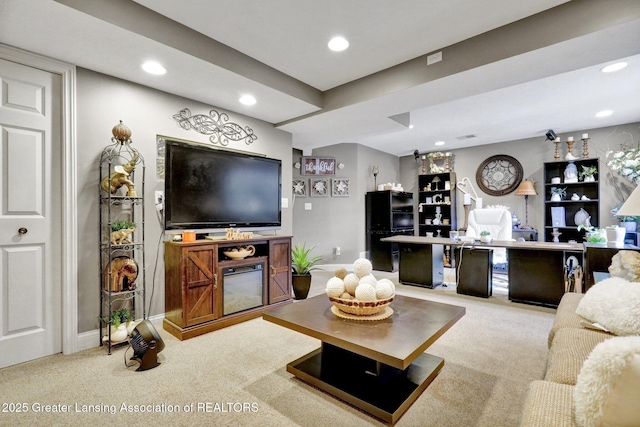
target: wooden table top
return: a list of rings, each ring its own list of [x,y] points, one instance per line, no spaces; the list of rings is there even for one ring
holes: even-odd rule
[[[394,311],[391,317],[380,321],[349,320],[341,318],[331,312],[331,303],[326,295],[321,295],[269,310],[262,315],[264,319],[339,347],[400,369],[405,369],[433,343],[465,314],[465,308],[457,306],[397,295],[390,306]]]

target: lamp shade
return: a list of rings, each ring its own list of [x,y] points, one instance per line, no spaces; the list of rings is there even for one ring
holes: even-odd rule
[[[616,213],[616,216],[640,216],[640,186],[637,186],[628,198]]]
[[[514,195],[522,196],[537,195],[537,193],[533,185],[532,181],[525,180],[520,183],[520,184],[516,190]]]

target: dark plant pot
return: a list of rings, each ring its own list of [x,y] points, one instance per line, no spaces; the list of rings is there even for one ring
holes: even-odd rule
[[[312,274],[304,274],[302,275],[293,273],[292,276],[292,283],[294,295],[294,299],[299,300],[306,299],[310,290]]]

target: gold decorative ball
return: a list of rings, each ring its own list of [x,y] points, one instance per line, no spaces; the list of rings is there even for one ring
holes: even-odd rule
[[[342,279],[344,279],[345,278],[347,274],[347,270],[343,267],[337,268],[334,275],[339,278]]]
[[[123,142],[128,141],[131,136],[131,130],[121,121],[120,120],[119,124],[115,125],[112,130],[112,133],[115,139],[122,143]]]

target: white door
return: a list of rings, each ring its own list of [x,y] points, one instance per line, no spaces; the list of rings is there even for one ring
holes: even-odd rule
[[[59,75],[0,59],[0,334],[0,368],[56,353],[62,352],[61,267],[61,208],[62,204],[60,115],[61,111],[61,79]]]

